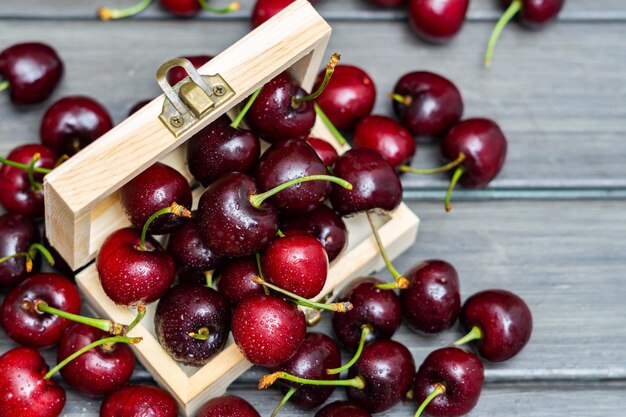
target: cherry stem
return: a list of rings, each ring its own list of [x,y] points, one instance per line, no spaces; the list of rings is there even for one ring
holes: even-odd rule
[[[129,17],[137,14],[141,12],[151,4],[153,0],[141,0],[140,2],[134,5],[127,8],[118,9],[114,9],[106,7],[99,7],[98,12],[99,18],[104,21],[114,20]]]
[[[238,129],[239,125],[243,119],[262,90],[263,85],[256,90],[248,100],[237,116],[230,125],[233,128]]]
[[[281,237],[285,237],[285,234],[279,229],[278,228],[277,233],[278,237],[283,238]]]
[[[364,346],[367,336],[371,333],[373,329],[370,325],[365,324],[361,326],[362,331],[361,336],[359,343],[358,348],[351,360],[339,368],[329,369],[328,368],[326,372],[328,375],[339,374],[344,371],[347,370],[355,364],[360,357],[363,350]]]
[[[21,257],[25,257],[26,259],[25,263],[26,261],[25,268],[27,273],[31,273],[33,266],[33,262],[31,257],[29,253],[27,252],[20,252],[0,258],[0,263],[3,263],[15,258]]]
[[[387,96],[392,100],[405,105],[408,106],[412,103],[413,99],[412,96],[408,95],[403,95],[395,93],[392,93]]]
[[[210,336],[208,327],[202,327],[196,332],[192,332],[188,333],[189,336],[197,340],[204,341],[208,340],[209,336]]]
[[[70,362],[93,348],[106,344],[123,343],[131,344],[135,344],[139,343],[142,339],[141,337],[137,337],[131,338],[123,336],[115,336],[112,337],[101,339],[90,344],[75,352],[71,355],[58,364],[47,373],[46,373],[43,380],[48,380],[58,371]]]
[[[440,395],[444,394],[446,389],[444,385],[440,383],[436,383],[434,387],[433,391],[427,396],[418,409],[414,417],[419,417],[423,411],[430,403],[433,399]]]
[[[275,417],[283,406],[286,404],[296,391],[298,389],[294,387],[291,387],[284,396],[281,401],[272,412],[271,417]]]
[[[236,1],[223,8],[217,8],[209,6],[206,0],[198,0],[199,5],[205,10],[215,13],[219,14],[223,14],[230,13],[236,11],[240,9],[240,3]]]
[[[1,157],[0,158],[0,163],[11,166],[26,170],[27,170],[31,169],[30,164],[24,164],[9,160],[5,158]],[[31,171],[44,174],[49,174],[52,170],[50,169],[37,167],[33,167]]]
[[[37,252],[41,253],[47,261],[51,266],[54,266],[55,262],[55,261],[52,255],[46,247],[39,243],[34,243],[29,247],[28,252],[28,254],[32,260],[33,259],[35,258]]]
[[[50,306],[44,301],[40,300],[36,300],[32,302],[29,300],[24,300],[21,307],[25,310],[32,310],[38,314],[51,314],[75,322],[87,325],[98,329],[113,335],[126,335],[128,328],[126,325],[117,324],[109,320],[82,316],[63,311]]]
[[[34,191],[39,191],[43,188],[42,184],[35,180],[34,176],[34,172],[35,164],[39,161],[41,157],[40,153],[35,153],[32,158],[27,170],[28,178],[29,182],[31,186]]]
[[[491,34],[485,54],[484,63],[485,67],[490,67],[492,62],[493,53],[497,42],[504,28],[508,23],[522,8],[522,0],[513,0],[509,6],[505,11],[496,24]]]
[[[347,140],[345,138],[334,125],[323,111],[320,106],[316,103],[314,103],[314,108],[317,115],[328,129],[339,144],[343,146],[347,144]]]
[[[292,96],[292,108],[297,109],[301,103],[311,101],[317,99],[323,92],[331,78],[334,72],[335,67],[341,58],[341,53],[335,52],[328,61],[324,78],[322,82],[316,91],[306,96],[300,97]]]
[[[458,157],[453,161],[439,167],[430,169],[421,169],[413,168],[409,166],[405,165],[401,165],[398,169],[402,172],[409,172],[422,175],[429,175],[448,171],[456,167],[462,163],[466,159],[465,154],[459,153]]]
[[[264,281],[264,277],[262,272],[261,261],[261,255],[260,253],[256,253],[255,255],[256,259],[257,267],[259,274],[259,278]],[[264,293],[267,295],[270,295],[269,287],[263,286]]]
[[[0,82],[0,92],[1,92],[9,88],[10,87],[10,83],[9,80],[4,80]]]
[[[343,302],[327,304],[314,302],[270,283],[259,277],[252,277],[251,280],[256,283],[262,285],[288,297],[292,299],[296,304],[313,308],[334,311],[340,313],[346,312],[351,310],[353,306],[350,302]]]
[[[452,207],[450,203],[452,192],[465,170],[463,166],[458,166],[453,174],[453,175],[445,196],[444,205],[446,212],[451,211]]]
[[[146,307],[142,304],[141,304],[137,306],[137,314],[135,318],[128,327],[127,331],[124,333],[126,334],[132,330],[139,324],[146,314]]]
[[[266,389],[272,385],[277,379],[283,379],[305,385],[332,386],[346,386],[358,389],[365,389],[365,382],[361,376],[357,376],[351,379],[345,380],[320,380],[301,378],[285,372],[276,372],[274,373],[265,375],[259,380],[258,389]]]
[[[384,246],[379,234],[376,226],[374,223],[373,216],[372,212],[368,211],[366,213],[371,228],[381,255],[384,261],[387,268],[394,278],[395,282],[390,284],[380,284],[376,285],[377,288],[382,289],[396,289],[394,288],[404,289],[408,287],[409,281],[404,277],[396,270],[388,256],[387,252]]]
[[[281,191],[294,185],[311,181],[328,181],[336,184],[348,190],[352,190],[352,184],[345,180],[338,177],[327,175],[311,175],[309,176],[299,177],[281,184],[263,193],[250,195],[249,199],[252,206],[256,208],[260,207],[264,200],[271,197]]]
[[[213,278],[214,270],[208,270],[210,271],[205,271],[204,273],[206,281],[206,287],[208,288],[212,288],[213,282]]]
[[[170,206],[159,210],[152,214],[145,223],[141,234],[141,238],[139,250],[146,251],[145,241],[148,229],[151,223],[158,217],[165,214],[174,214],[174,216],[191,218],[192,214],[190,210],[183,206],[175,202],[173,202]]]
[[[471,330],[465,335],[457,340],[453,343],[453,346],[457,346],[462,345],[475,340],[481,340],[483,337],[483,333],[480,327],[476,326],[473,326]]]

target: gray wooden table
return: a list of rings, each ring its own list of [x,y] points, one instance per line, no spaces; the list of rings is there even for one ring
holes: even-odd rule
[[[622,352],[626,341],[626,109],[626,4],[621,0],[569,0],[557,25],[536,34],[511,25],[500,40],[492,70],[481,68],[481,56],[491,28],[499,12],[492,0],[472,0],[467,22],[460,36],[445,48],[423,45],[408,31],[403,11],[380,11],[367,6],[360,0],[322,1],[318,8],[334,28],[331,49],[341,51],[345,62],[363,66],[376,81],[379,93],[375,112],[389,114],[391,109],[385,96],[400,75],[412,70],[425,69],[445,74],[460,86],[466,105],[465,116],[485,116],[498,120],[510,143],[505,169],[487,190],[456,191],[454,212],[445,215],[441,203],[448,177],[404,177],[405,194],[410,206],[423,220],[416,245],[396,262],[401,272],[421,260],[436,257],[451,261],[460,273],[463,299],[484,288],[507,288],[528,300],[536,325],[529,346],[510,362],[486,365],[487,382],[479,403],[470,416],[625,416],[626,399],[626,360]],[[25,40],[43,40],[57,47],[66,63],[66,76],[55,96],[86,94],[104,102],[118,123],[135,102],[159,93],[151,75],[161,62],[182,54],[217,53],[247,33],[251,0],[243,0],[242,11],[230,16],[203,16],[192,20],[173,20],[155,7],[135,19],[105,24],[94,19],[94,9],[105,0],[74,1],[4,0],[0,4],[0,48]],[[4,93],[0,98],[0,153],[5,154],[18,144],[38,141],[39,121],[46,106],[21,112],[13,109]],[[247,397],[266,417],[280,397],[275,391],[258,392],[254,386],[262,370],[252,369],[232,385],[230,391]],[[431,350],[451,342],[460,334],[458,329],[433,338],[420,337],[403,328],[394,338],[409,346],[418,365]],[[97,416],[100,400],[81,397],[70,390],[64,416]],[[436,166],[437,148],[421,144],[414,166]],[[385,416],[409,416],[415,412],[414,404],[398,405]],[[151,381],[144,368],[137,367],[134,381]],[[282,415],[311,415],[287,405]],[[0,335],[0,353],[14,346]],[[131,4],[134,0],[106,0],[113,5]],[[52,364],[56,353],[48,351],[45,355]],[[344,392],[337,390],[333,398],[341,398]],[[320,327],[330,330],[327,320]]]

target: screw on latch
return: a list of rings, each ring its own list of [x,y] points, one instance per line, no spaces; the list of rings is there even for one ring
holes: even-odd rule
[[[184,123],[184,119],[180,116],[174,116],[170,118],[170,123],[172,126],[177,128],[182,126]]]
[[[213,86],[213,92],[218,96],[222,96],[226,93],[226,89],[221,85],[217,85]]]

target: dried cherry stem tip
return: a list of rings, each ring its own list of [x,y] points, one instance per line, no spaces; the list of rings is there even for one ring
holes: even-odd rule
[[[423,169],[413,168],[409,166],[405,165],[401,165],[398,169],[402,172],[409,172],[422,175],[429,175],[448,171],[460,165],[466,158],[465,153],[459,153],[458,157],[454,160],[446,164],[436,168],[428,169]]]
[[[26,272],[30,273],[33,268],[33,260],[36,256],[36,252],[40,252],[44,256],[51,266],[54,266],[55,262],[52,256],[45,246],[38,243],[33,243],[26,252],[20,252],[0,258],[0,264],[14,258],[21,257],[25,257],[25,266]]]
[[[395,93],[390,93],[389,95],[388,93],[388,98],[399,103],[403,104],[407,106],[411,105],[413,100],[412,96],[408,95],[403,95]]]
[[[251,205],[256,208],[259,208],[264,201],[281,191],[294,185],[311,181],[329,181],[351,191],[353,187],[352,184],[345,180],[334,176],[326,175],[311,175],[294,179],[281,184],[267,191],[260,194],[252,194],[249,198]]]
[[[50,314],[75,322],[90,326],[116,336],[126,334],[128,330],[128,326],[116,323],[109,320],[81,316],[57,309],[48,305],[44,300],[37,300],[33,301],[25,299],[22,303],[21,308],[26,311],[32,311],[38,314]]]
[[[127,333],[134,329],[145,316],[146,314],[146,309],[145,305],[141,304],[137,306],[137,314],[135,318],[128,327],[127,332],[125,333]]]
[[[493,53],[497,42],[504,28],[508,23],[522,8],[522,0],[513,0],[509,6],[505,11],[496,24],[491,34],[485,54],[484,63],[485,67],[490,67],[492,62]]]
[[[328,375],[339,374],[344,371],[347,370],[355,364],[360,357],[367,337],[373,330],[371,326],[366,324],[361,327],[362,330],[358,348],[351,360],[342,366],[338,368],[331,369],[327,369],[326,372]]]
[[[151,4],[153,0],[143,0],[138,3],[134,5],[127,8],[119,9],[114,9],[106,7],[100,7],[98,10],[98,15],[101,20],[106,21],[119,19],[129,17],[137,14],[141,12]]]
[[[152,222],[158,217],[162,215],[168,214],[172,214],[178,217],[184,217],[191,218],[192,214],[190,210],[183,206],[175,202],[173,202],[170,206],[159,210],[150,216],[144,225],[141,236],[141,241],[139,249],[145,252],[145,241],[148,229]]]
[[[324,78],[322,82],[316,91],[309,95],[301,97],[292,97],[292,108],[297,109],[301,103],[305,102],[312,101],[318,98],[323,92],[331,78],[333,73],[336,66],[340,60],[342,54],[335,52],[328,61]]]
[[[283,379],[294,382],[306,385],[331,386],[346,386],[358,389],[363,389],[365,386],[365,382],[362,377],[358,376],[348,380],[319,380],[300,378],[284,372],[276,372],[274,373],[265,375],[259,380],[258,389],[267,389],[279,379]]]
[[[428,406],[433,399],[440,395],[446,394],[445,393],[446,389],[444,385],[440,383],[435,384],[433,391],[426,397],[426,398],[422,403],[418,409],[414,417],[419,417],[422,413],[424,409]]]
[[[206,327],[202,327],[196,332],[192,332],[188,333],[189,336],[197,340],[199,340],[203,341],[208,340],[209,336],[210,336],[209,329]]]
[[[236,1],[223,8],[216,8],[208,5],[207,1],[205,0],[198,0],[199,5],[205,10],[215,13],[219,14],[223,14],[230,13],[236,11],[240,9],[240,3]]]
[[[453,346],[457,346],[462,345],[475,340],[481,340],[483,337],[483,333],[480,327],[476,326],[473,326],[471,330],[465,335],[457,340],[453,343]]]

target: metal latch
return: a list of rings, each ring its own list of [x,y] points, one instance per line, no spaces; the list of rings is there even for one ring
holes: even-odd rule
[[[156,76],[157,81],[166,96],[161,114],[159,118],[168,129],[177,137],[182,134],[222,105],[236,94],[220,74],[212,75],[200,75],[189,61],[183,58],[177,58],[164,63],[158,70]],[[176,67],[182,67],[189,75],[174,86],[170,85],[166,78],[168,71]]]

